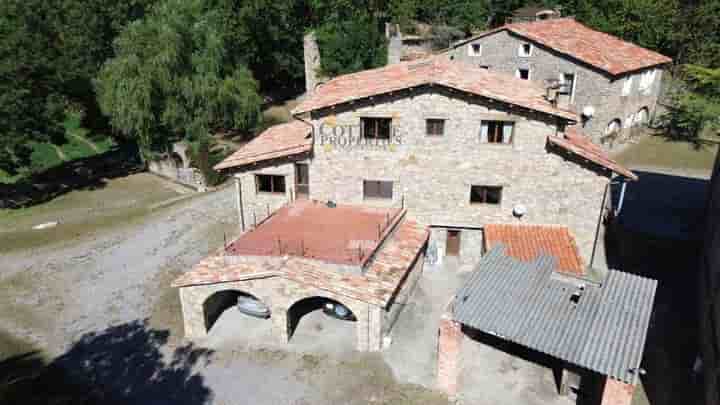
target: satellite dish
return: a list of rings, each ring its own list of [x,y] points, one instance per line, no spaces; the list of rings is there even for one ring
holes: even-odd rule
[[[517,204],[513,209],[513,214],[514,216],[519,218],[525,215],[527,211],[527,209],[524,205],[520,204]]]
[[[595,113],[595,110],[593,106],[587,106],[583,108],[582,115],[589,118],[593,117]]]

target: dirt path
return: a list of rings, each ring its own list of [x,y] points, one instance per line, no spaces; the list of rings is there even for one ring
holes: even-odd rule
[[[96,153],[100,153],[100,150],[93,142],[86,138],[73,133],[67,133],[71,136],[86,144]]]

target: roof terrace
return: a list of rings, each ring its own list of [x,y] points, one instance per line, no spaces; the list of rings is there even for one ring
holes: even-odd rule
[[[225,249],[225,256],[293,256],[317,260],[329,263],[363,268],[403,217],[405,210],[397,208],[378,208],[333,204],[310,200],[299,200],[278,210],[265,221],[230,244]]]

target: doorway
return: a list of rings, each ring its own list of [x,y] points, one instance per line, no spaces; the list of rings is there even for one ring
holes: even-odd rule
[[[460,252],[460,245],[461,241],[460,230],[455,230],[447,229],[446,252],[446,256],[458,256]]]
[[[309,198],[309,168],[308,164],[302,163],[295,163],[295,193],[297,199],[305,199]]]

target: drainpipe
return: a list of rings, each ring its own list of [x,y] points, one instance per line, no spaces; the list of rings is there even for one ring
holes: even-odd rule
[[[627,183],[627,181],[623,181],[621,186],[621,190],[619,198],[618,206],[615,212],[616,217],[620,215],[623,206],[626,189]]]
[[[245,232],[245,224],[243,208],[242,200],[241,181],[238,177],[235,177],[236,199],[236,206],[238,211],[239,221],[240,219],[241,232]]]
[[[602,219],[606,204],[607,197],[610,187],[611,182],[608,182],[606,185],[598,218],[592,251],[589,265],[589,269],[593,267],[599,236],[599,232]]]

